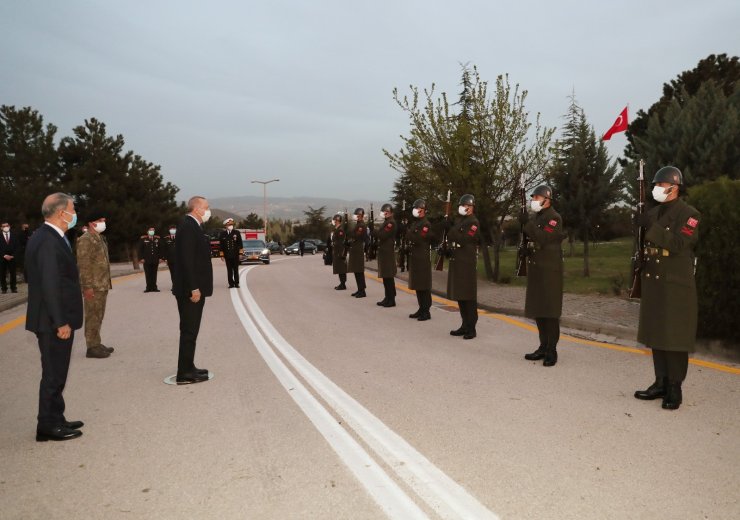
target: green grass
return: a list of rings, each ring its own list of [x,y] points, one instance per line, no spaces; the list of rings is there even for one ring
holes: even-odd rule
[[[631,257],[633,253],[633,240],[630,236],[607,242],[602,242],[595,245],[589,243],[589,257],[590,277],[583,277],[583,244],[579,242],[574,243],[574,253],[572,257],[567,256],[569,251],[569,245],[567,241],[563,242],[564,262],[564,292],[586,294],[624,295],[628,290],[631,283],[630,273]],[[516,260],[516,247],[509,246],[500,253],[500,281],[505,283],[508,276],[509,284],[515,286],[526,286],[526,278],[521,278],[514,276]],[[478,272],[480,277],[485,278],[485,271],[482,255],[479,255]],[[492,262],[493,264],[493,251],[491,251]]]

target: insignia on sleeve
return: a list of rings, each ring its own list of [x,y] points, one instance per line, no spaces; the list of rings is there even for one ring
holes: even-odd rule
[[[393,228],[393,224],[391,223],[387,223],[384,229],[387,231],[389,231]]]
[[[544,231],[549,232],[547,233],[552,233],[554,230],[554,228],[549,225],[547,225],[543,227]]]
[[[688,225],[684,225],[680,230],[681,233],[687,236],[693,236],[694,230],[696,229],[688,227]]]
[[[471,225],[470,229],[467,234],[472,237],[474,236],[478,228],[478,226],[474,224],[472,225]]]
[[[692,217],[690,217],[687,222],[686,225],[692,228],[696,228],[699,222],[698,220]]]
[[[429,230],[429,227],[425,225],[425,226],[422,227],[421,234],[422,237],[426,237],[427,234]]]
[[[549,225],[553,227],[556,227],[557,225],[557,221],[554,219],[553,219],[549,221]]]

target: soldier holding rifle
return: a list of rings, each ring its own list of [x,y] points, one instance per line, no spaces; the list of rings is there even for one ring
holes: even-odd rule
[[[345,250],[346,232],[346,226],[342,226],[343,217],[341,213],[337,213],[333,217],[332,221],[334,229],[331,235],[332,265],[333,269],[333,273],[338,275],[340,283],[333,289],[338,290],[346,290],[347,266]]]
[[[347,262],[347,266],[348,272],[354,273],[358,289],[352,295],[353,297],[360,298],[366,297],[366,287],[364,275],[365,247],[365,239],[367,231],[367,227],[364,221],[364,208],[356,208],[353,215],[354,227],[347,235],[347,244],[349,248],[349,258]]]
[[[697,297],[694,274],[694,248],[698,239],[699,212],[678,198],[684,186],[682,174],[678,168],[667,166],[657,171],[652,182],[653,186],[652,195],[658,205],[637,217],[637,225],[645,230],[644,264],[641,269],[641,298],[638,341],[652,349],[655,381],[651,386],[634,394],[637,399],[650,400],[662,398],[662,409],[678,409],[682,402],[682,383],[686,377],[688,366],[688,353],[694,351],[697,323]]]
[[[417,220],[410,225],[406,233],[406,240],[409,245],[408,265],[409,277],[408,286],[410,290],[415,290],[419,307],[417,311],[409,315],[409,318],[425,321],[430,319],[432,279],[431,272],[431,241],[433,237],[430,224],[426,216],[426,202],[422,199],[417,199],[413,204],[412,214]]]
[[[393,307],[397,304],[395,302],[396,292],[394,279],[396,272],[396,264],[394,247],[397,228],[393,215],[393,209],[391,205],[387,203],[382,205],[381,209],[384,219],[382,226],[373,234],[374,241],[377,241],[377,259],[378,275],[383,281],[385,296],[383,300],[377,303],[378,306],[387,307]]]
[[[467,194],[460,197],[458,211],[460,217],[450,229],[448,233],[451,249],[447,289],[448,297],[458,302],[462,323],[458,329],[450,331],[451,336],[462,336],[465,340],[476,338],[476,326],[478,318],[477,307],[477,262],[478,248],[481,242],[480,223],[474,215],[474,207],[475,203],[473,195]]]

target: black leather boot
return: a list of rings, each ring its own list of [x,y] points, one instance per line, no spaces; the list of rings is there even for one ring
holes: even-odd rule
[[[338,284],[340,285],[335,286],[334,290],[346,290],[346,285],[343,283]]]
[[[465,328],[461,326],[461,327],[455,330],[451,330],[450,333],[450,335],[455,336],[462,336],[466,334],[466,330]]]
[[[411,314],[409,314],[409,318],[416,319],[420,317],[422,313],[422,310],[420,309],[415,312]]]
[[[676,383],[668,382],[665,393],[665,397],[663,398],[662,407],[664,409],[674,410],[679,408],[682,402],[682,396],[681,383]]]
[[[666,393],[666,384],[665,380],[661,378],[662,379],[656,379],[656,381],[645,390],[639,390],[634,393],[634,397],[638,399],[645,400],[652,400],[665,397]]]
[[[385,298],[384,299],[376,303],[376,305],[381,306],[385,306],[389,299]]]
[[[554,366],[557,362],[558,358],[556,349],[548,349],[545,353],[543,364],[543,366],[547,367]]]
[[[527,360],[539,360],[544,359],[546,352],[546,348],[543,346],[539,346],[534,352],[525,354],[524,358]]]

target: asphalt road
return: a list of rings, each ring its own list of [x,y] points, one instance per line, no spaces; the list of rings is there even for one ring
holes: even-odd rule
[[[211,382],[175,387],[162,382],[176,367],[178,317],[166,272],[159,272],[161,293],[143,293],[142,275],[118,278],[110,295],[103,330],[103,342],[117,349],[109,359],[86,359],[82,332],[77,334],[65,397],[68,419],[86,421],[81,439],[59,443],[35,443],[34,434],[40,364],[35,337],[22,329],[23,306],[0,314],[0,518],[169,518],[191,517],[229,519],[518,518],[530,519],[657,518],[739,518],[740,510],[740,374],[692,365],[684,389],[684,405],[676,412],[662,410],[659,403],[634,400],[632,392],[652,382],[651,360],[628,349],[563,338],[558,366],[549,369],[521,357],[536,346],[536,332],[527,321],[490,314],[481,315],[477,338],[469,342],[447,334],[459,325],[457,310],[436,296],[431,321],[419,322],[406,317],[416,309],[414,296],[399,286],[398,308],[377,308],[383,288],[368,272],[368,299],[350,298],[351,291],[333,291],[337,282],[319,256],[274,258],[270,266],[243,267],[241,290],[228,290],[222,262],[214,261],[217,290],[207,301],[195,363],[214,372]]]

